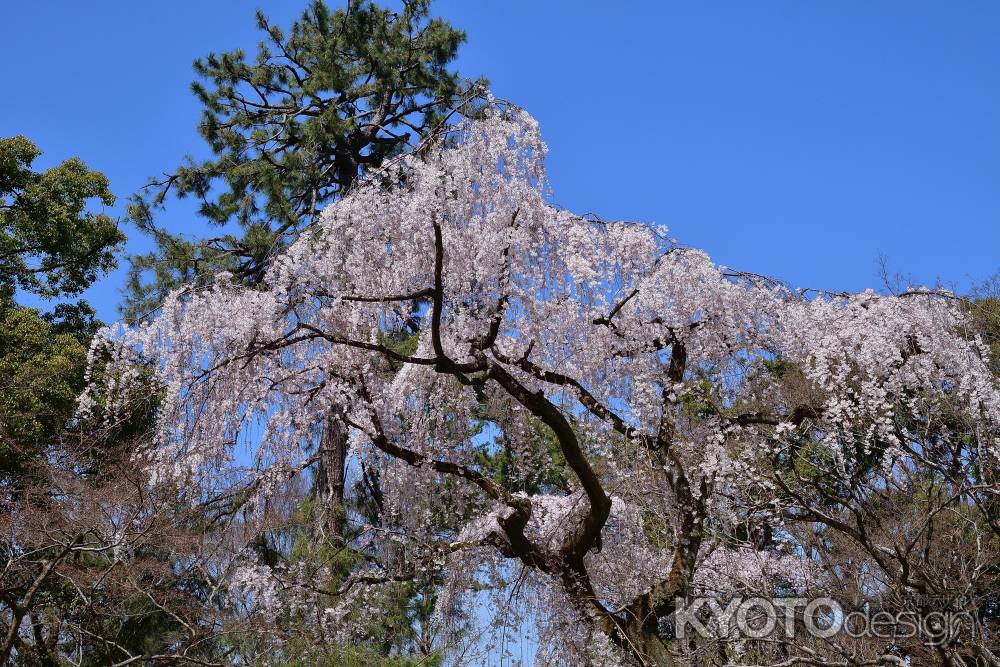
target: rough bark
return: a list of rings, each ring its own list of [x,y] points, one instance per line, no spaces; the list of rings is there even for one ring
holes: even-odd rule
[[[344,505],[348,440],[348,432],[338,412],[333,411],[324,424],[319,447],[314,495],[316,503],[315,528],[317,534],[327,539],[341,541],[344,536],[346,525],[346,516]]]

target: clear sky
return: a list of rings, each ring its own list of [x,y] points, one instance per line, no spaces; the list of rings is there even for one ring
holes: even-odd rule
[[[489,76],[496,94],[524,106],[539,119],[550,150],[549,168],[557,203],[577,212],[666,223],[681,242],[705,248],[719,263],[783,278],[798,286],[853,289],[879,285],[877,257],[886,255],[891,268],[930,283],[939,278],[965,286],[1000,269],[1000,3],[966,0],[953,2],[771,1],[738,2],[441,0],[434,11],[469,32],[457,66],[463,74]],[[256,45],[253,11],[258,5],[285,26],[304,8],[302,0],[173,0],[169,2],[34,0],[6,0],[0,13],[0,48],[4,74],[0,97],[0,135],[26,134],[44,149],[43,167],[75,154],[108,175],[121,203],[148,178],[178,164],[185,154],[206,154],[195,128],[199,109],[189,89],[192,59],[209,52]],[[105,319],[114,319],[123,272],[119,270],[87,293]],[[163,221],[174,229],[199,229],[190,206],[174,205]],[[148,245],[133,232],[129,247],[139,251]]]

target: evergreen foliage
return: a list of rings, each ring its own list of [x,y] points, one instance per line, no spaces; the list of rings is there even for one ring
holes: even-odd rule
[[[276,26],[260,11],[256,22],[264,37],[253,58],[241,50],[210,54],[193,65],[200,79],[191,86],[203,107],[199,129],[214,157],[200,161],[191,159],[148,185],[130,204],[130,217],[142,229],[152,234],[157,246],[152,253],[134,258],[125,313],[135,318],[156,308],[170,289],[224,269],[252,282],[260,277],[268,257],[287,245],[323,207],[343,194],[361,174],[413,145],[439,125],[456,104],[482,83],[463,82],[449,67],[466,35],[443,20],[429,17],[429,0],[405,0],[400,12],[356,0],[333,12],[322,0],[314,0],[287,32]],[[199,239],[186,239],[156,227],[153,213],[164,206],[170,194],[198,199],[207,230]]]

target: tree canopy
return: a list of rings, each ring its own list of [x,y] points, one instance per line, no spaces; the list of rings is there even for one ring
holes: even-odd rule
[[[30,140],[22,136],[0,138],[0,287],[9,297],[18,288],[46,297],[77,294],[94,282],[98,276],[114,267],[124,236],[111,216],[87,210],[88,205],[94,202],[110,207],[115,201],[104,175],[89,169],[80,159],[72,158],[44,172],[32,171],[31,166],[41,153]]]
[[[348,190],[360,174],[412,146],[435,127],[479,83],[464,83],[449,67],[466,35],[443,20],[429,17],[429,0],[405,0],[399,12],[357,0],[333,11],[321,0],[314,0],[287,32],[272,24],[261,11],[256,18],[264,37],[252,59],[241,49],[207,56],[194,62],[199,79],[191,87],[204,108],[199,129],[214,157],[189,161],[151,182],[145,194],[131,202],[131,218],[155,237],[157,250],[135,260],[126,312],[134,316],[154,308],[169,290],[181,283],[218,270],[230,270],[249,282],[260,278],[268,259],[294,238],[322,208]],[[200,238],[184,239],[156,227],[153,215],[173,195],[196,198],[207,228]]]
[[[76,399],[83,388],[87,345],[97,328],[91,309],[84,303],[59,302],[49,314],[17,304],[18,289],[46,299],[77,295],[115,265],[125,237],[109,215],[88,210],[94,204],[109,206],[115,202],[104,174],[90,170],[82,160],[73,157],[41,173],[31,167],[42,152],[26,136],[0,138],[0,379],[0,476],[23,471],[24,462],[42,454],[75,410]]]
[[[496,629],[535,622],[544,664],[801,664],[924,664],[991,659],[995,640],[950,634],[946,644],[849,634],[727,642],[724,628],[681,641],[675,631],[679,600],[689,596],[840,596],[845,611],[903,609],[930,596],[992,628],[1000,536],[996,502],[1000,393],[987,348],[962,301],[942,290],[917,288],[895,295],[797,292],[772,279],[715,266],[704,252],[675,244],[659,226],[579,217],[548,202],[544,145],[534,118],[514,106],[494,103],[422,149],[365,176],[273,261],[256,286],[223,272],[208,287],[171,292],[159,315],[141,327],[106,332],[105,349],[126,371],[139,361],[150,364],[165,389],[156,467],[164,478],[205,493],[229,475],[233,449],[248,428],[260,435],[251,463],[239,469],[255,508],[279,501],[310,461],[302,442],[331,417],[349,432],[356,475],[377,474],[380,522],[350,536],[350,547],[364,559],[331,588],[328,568],[268,567],[248,553],[234,575],[262,619],[302,609],[315,642],[348,642],[397,584],[435,573],[444,582],[433,615],[442,649],[472,651],[448,627],[488,595]],[[522,475],[493,475],[500,452]]]

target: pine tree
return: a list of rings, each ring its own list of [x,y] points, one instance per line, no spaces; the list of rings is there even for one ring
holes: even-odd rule
[[[251,282],[259,278],[268,258],[294,238],[323,207],[343,194],[363,172],[412,146],[441,123],[456,105],[480,88],[482,81],[466,82],[448,68],[466,35],[443,20],[429,17],[430,0],[406,0],[398,13],[369,2],[349,0],[346,7],[331,11],[322,0],[314,0],[287,33],[258,11],[256,21],[264,36],[253,59],[242,50],[210,54],[193,64],[199,78],[191,87],[203,107],[199,130],[215,157],[202,161],[188,160],[177,169],[151,181],[130,205],[130,219],[154,237],[157,247],[152,253],[134,258],[125,313],[134,318],[156,308],[165,294],[175,287],[225,269]],[[206,228],[202,238],[190,240],[156,227],[154,215],[172,196],[197,198]]]

